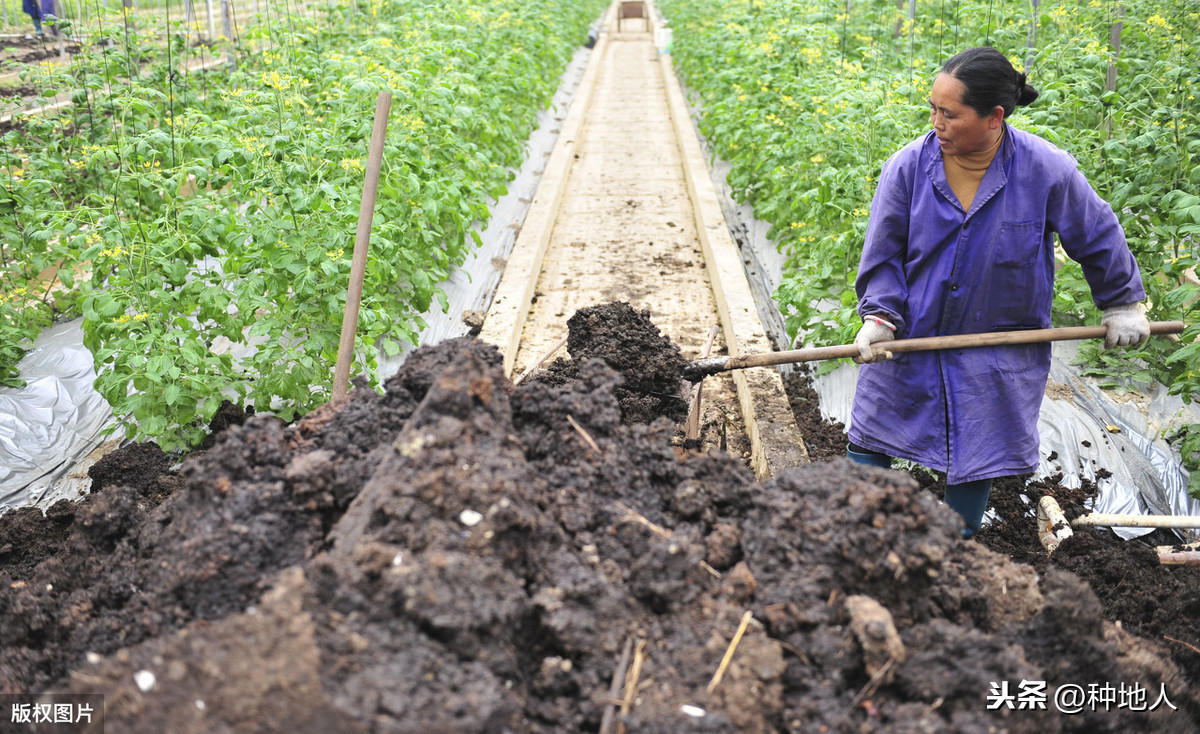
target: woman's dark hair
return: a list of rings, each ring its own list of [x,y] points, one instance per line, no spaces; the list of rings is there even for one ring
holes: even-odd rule
[[[991,47],[984,46],[966,49],[947,60],[941,70],[964,84],[963,103],[972,108],[981,116],[986,116],[997,106],[1003,107],[1005,118],[1010,116],[1017,105],[1023,106],[1032,103],[1039,95],[1038,90],[1026,83],[1026,74],[1017,72],[1007,58],[997,50]]]

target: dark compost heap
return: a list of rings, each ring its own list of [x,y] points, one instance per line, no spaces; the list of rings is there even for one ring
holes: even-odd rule
[[[741,461],[721,452],[677,457],[672,400],[647,424],[653,400],[635,394],[640,383],[662,395],[661,371],[681,368],[678,348],[660,337],[646,314],[614,304],[583,311],[572,320],[571,375],[561,365],[510,389],[497,350],[468,338],[416,351],[380,394],[361,388],[289,426],[261,415],[223,431],[213,446],[172,472],[156,447],[129,447],[95,465],[93,494],[80,503],[11,512],[0,519],[0,691],[104,693],[110,732],[597,732],[608,719],[630,732],[1062,732],[1195,731],[1200,705],[1161,638],[1139,637],[1106,620],[1105,608],[1081,576],[1050,566],[1042,573],[959,536],[959,520],[906,474],[863,468],[840,459],[791,470],[759,483]],[[1143,712],[986,709],[992,682],[1141,684],[1154,700],[1162,685],[1178,708]],[[753,614],[726,667],[720,665],[747,612]],[[586,331],[606,340],[599,350],[580,343]]]

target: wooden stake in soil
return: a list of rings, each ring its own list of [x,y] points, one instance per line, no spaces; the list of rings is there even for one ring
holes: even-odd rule
[[[736,649],[752,618],[752,611],[746,611],[743,616],[736,632],[717,670],[707,688],[707,692],[711,695],[720,683],[726,670],[730,663]]]
[[[364,278],[370,234],[376,200],[388,118],[392,97],[389,91],[381,91],[378,95],[357,230],[346,307],[343,320],[334,380],[332,397],[335,401],[345,395],[351,364]]]
[[[1051,495],[1045,495],[1039,500],[1036,517],[1039,539],[1048,552],[1052,553],[1064,539],[1072,536],[1073,532],[1056,500]]]

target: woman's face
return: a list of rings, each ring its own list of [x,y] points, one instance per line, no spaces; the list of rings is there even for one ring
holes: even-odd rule
[[[941,73],[935,79],[930,93],[931,115],[931,124],[936,134],[943,154],[948,155],[970,154],[988,149],[996,142],[1003,120],[1003,107],[996,106],[990,115],[981,116],[972,108],[962,103],[965,85],[951,74]]]

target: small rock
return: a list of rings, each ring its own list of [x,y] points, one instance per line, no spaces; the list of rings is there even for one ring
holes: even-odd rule
[[[154,673],[148,670],[140,670],[133,675],[135,683],[142,692],[148,692],[154,688],[156,684],[156,677]]]

